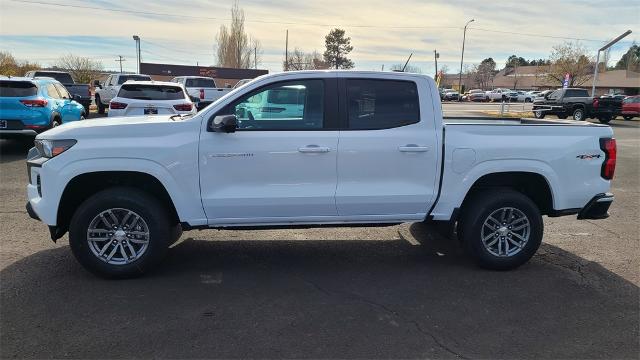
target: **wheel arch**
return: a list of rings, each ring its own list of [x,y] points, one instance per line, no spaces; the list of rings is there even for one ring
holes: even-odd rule
[[[56,223],[60,233],[64,233],[68,229],[71,218],[75,210],[79,205],[91,196],[98,192],[112,187],[123,186],[134,188],[149,194],[159,199],[166,207],[169,212],[170,219],[177,223],[180,221],[176,207],[164,184],[156,177],[148,173],[137,171],[96,171],[79,174],[72,178],[66,185],[61,195],[57,211],[57,219]]]
[[[460,206],[460,210],[464,211],[465,205],[468,205],[468,200],[477,194],[488,189],[505,188],[511,189],[519,192],[527,196],[537,205],[542,215],[552,214],[554,210],[554,199],[551,185],[547,178],[539,173],[528,171],[505,171],[501,172],[489,173],[477,178],[468,190]]]

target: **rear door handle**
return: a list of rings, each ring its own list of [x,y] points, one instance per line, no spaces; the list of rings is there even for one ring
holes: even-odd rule
[[[422,146],[415,144],[408,144],[404,146],[399,146],[398,149],[401,152],[427,152],[430,148],[426,146]]]
[[[308,146],[298,148],[298,151],[302,153],[326,153],[330,152],[330,148],[328,147],[323,147],[316,145],[306,145]]]

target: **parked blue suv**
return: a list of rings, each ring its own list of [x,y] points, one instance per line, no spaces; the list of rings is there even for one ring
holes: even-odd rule
[[[85,108],[73,98],[61,83],[51,78],[37,78],[33,79],[17,77],[11,78],[0,77],[0,138],[33,137],[39,133],[66,122],[81,120],[85,118]]]

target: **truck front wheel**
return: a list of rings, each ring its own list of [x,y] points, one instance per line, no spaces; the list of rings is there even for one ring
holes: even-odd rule
[[[539,210],[534,202],[526,196],[518,192],[507,189],[485,191],[477,194],[468,200],[462,215],[458,233],[468,254],[481,267],[494,270],[506,270],[513,269],[527,262],[535,253],[541,244],[543,233],[543,221]]]
[[[138,189],[125,187],[114,187],[99,192],[89,198],[78,207],[71,220],[69,230],[69,240],[71,249],[75,257],[86,269],[99,276],[113,278],[122,278],[138,276],[150,269],[162,259],[173,239],[174,233],[168,212],[160,201]]]
[[[612,119],[612,117],[607,115],[603,116],[598,117],[599,122],[603,124],[608,124]]]

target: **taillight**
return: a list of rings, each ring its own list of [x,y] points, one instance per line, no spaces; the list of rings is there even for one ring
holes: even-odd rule
[[[46,126],[40,125],[24,125],[24,128],[27,129],[38,130],[46,128]]]
[[[24,105],[28,107],[46,107],[48,103],[49,102],[45,99],[35,99],[33,100],[20,100],[20,102]]]
[[[174,108],[175,109],[179,111],[191,111],[192,109],[192,104],[179,104],[173,106]]]
[[[205,97],[205,94],[204,89],[200,89],[199,92],[199,97],[202,101]]]
[[[616,144],[616,140],[613,138],[600,138],[600,148],[605,154],[605,159],[602,165],[601,171],[601,175],[604,179],[609,180],[613,179],[616,165],[617,148]]]
[[[125,103],[115,102],[111,101],[109,107],[111,109],[116,109],[121,110],[119,109],[124,109],[129,105]]]
[[[592,104],[594,109],[597,109],[599,105],[599,100],[596,98],[593,99],[593,104]]]

